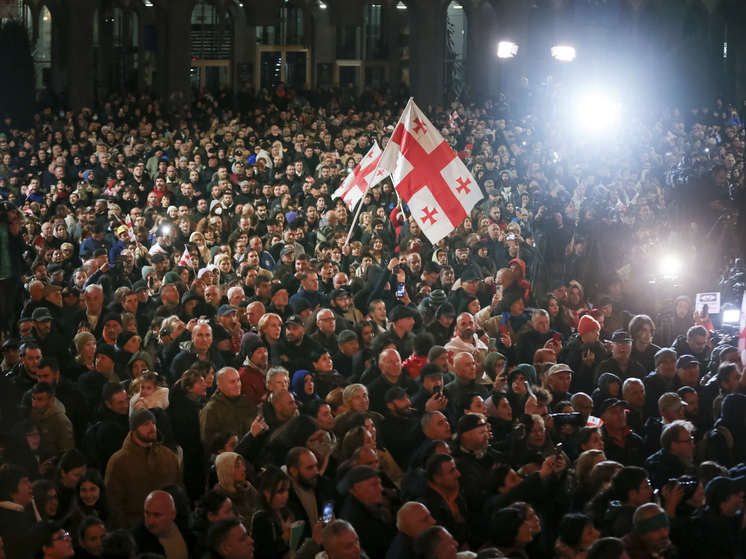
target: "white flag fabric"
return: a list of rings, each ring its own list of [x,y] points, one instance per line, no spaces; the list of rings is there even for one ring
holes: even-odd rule
[[[379,167],[389,172],[396,190],[408,205],[413,217],[429,240],[434,244],[452,232],[483,197],[482,193],[474,178],[434,126],[411,99],[401,117],[381,157]]]
[[[362,160],[346,178],[336,191],[332,195],[332,199],[342,198],[351,210],[356,206],[358,202],[369,188],[390,174],[382,169],[376,169],[381,156],[382,152],[376,141]]]

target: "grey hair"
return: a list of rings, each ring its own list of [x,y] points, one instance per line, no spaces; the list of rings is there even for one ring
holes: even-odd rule
[[[542,309],[534,309],[531,315],[532,322],[535,319],[540,316],[544,317],[549,318],[549,314],[546,310]]]

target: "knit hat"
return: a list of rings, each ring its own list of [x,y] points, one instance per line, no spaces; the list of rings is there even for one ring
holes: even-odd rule
[[[142,269],[142,276],[143,280],[147,281],[148,276],[152,273],[156,273],[156,271],[154,267],[150,266],[144,266]]]
[[[354,331],[350,330],[344,330],[338,334],[338,344],[341,345],[348,342],[353,341],[358,341],[357,335]]]
[[[446,295],[444,291],[439,289],[431,291],[430,297],[430,301],[433,305],[440,306],[446,302]]]
[[[677,355],[675,351],[669,348],[661,348],[655,355],[654,359],[656,368],[662,362],[668,359],[677,360]]]
[[[182,280],[181,279],[177,273],[172,271],[168,271],[164,276],[163,280],[163,284],[166,285],[173,284],[178,282]]]
[[[444,374],[441,368],[437,364],[433,363],[429,363],[425,365],[420,369],[420,378],[423,379],[433,376],[441,376]]]
[[[458,423],[458,436],[460,437],[465,433],[471,431],[480,427],[486,425],[486,423],[483,418],[479,415],[471,414],[467,414],[460,419]]]
[[[584,315],[581,319],[578,326],[578,333],[581,337],[590,332],[595,331],[600,331],[601,327],[599,323],[592,317],[588,315]]]
[[[135,411],[131,414],[129,419],[130,431],[134,432],[142,425],[150,421],[155,423],[156,419],[152,412],[146,409],[140,409]]]
[[[746,489],[746,477],[729,478],[724,476],[720,476],[712,479],[707,485],[705,491],[706,503],[708,507],[718,509],[720,505],[733,495],[742,492]]]
[[[448,350],[442,346],[435,345],[429,350],[428,355],[428,362],[432,363],[443,354],[448,353]]]
[[[234,476],[236,461],[240,456],[234,452],[225,452],[215,457],[215,464],[217,476],[222,489],[230,493],[235,493]]]
[[[116,340],[116,345],[119,349],[123,349],[126,344],[134,337],[139,335],[135,332],[128,331],[124,331],[120,334],[119,334]]]

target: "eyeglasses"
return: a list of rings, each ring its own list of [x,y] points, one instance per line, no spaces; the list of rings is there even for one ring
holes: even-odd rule
[[[690,438],[683,440],[678,440],[673,442],[675,442],[684,444],[693,443],[693,439],[692,437],[688,437]]]
[[[71,537],[69,533],[65,531],[63,533],[61,537],[53,538],[52,541],[70,541]]]

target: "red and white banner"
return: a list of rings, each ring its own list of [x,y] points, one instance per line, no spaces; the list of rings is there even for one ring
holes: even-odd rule
[[[401,117],[381,157],[379,167],[390,172],[394,186],[403,199],[407,203],[414,218],[430,241],[435,244],[454,230],[483,197],[482,193],[475,180],[434,126],[424,115],[411,99]]]
[[[337,190],[332,195],[332,199],[342,198],[350,209],[353,209],[369,188],[386,177],[389,173],[382,169],[376,169],[381,156],[383,153],[375,140],[372,146],[366,155],[361,161],[347,177]]]
[[[456,121],[459,117],[457,111],[454,111],[449,120],[449,126],[452,130],[456,128]]]

